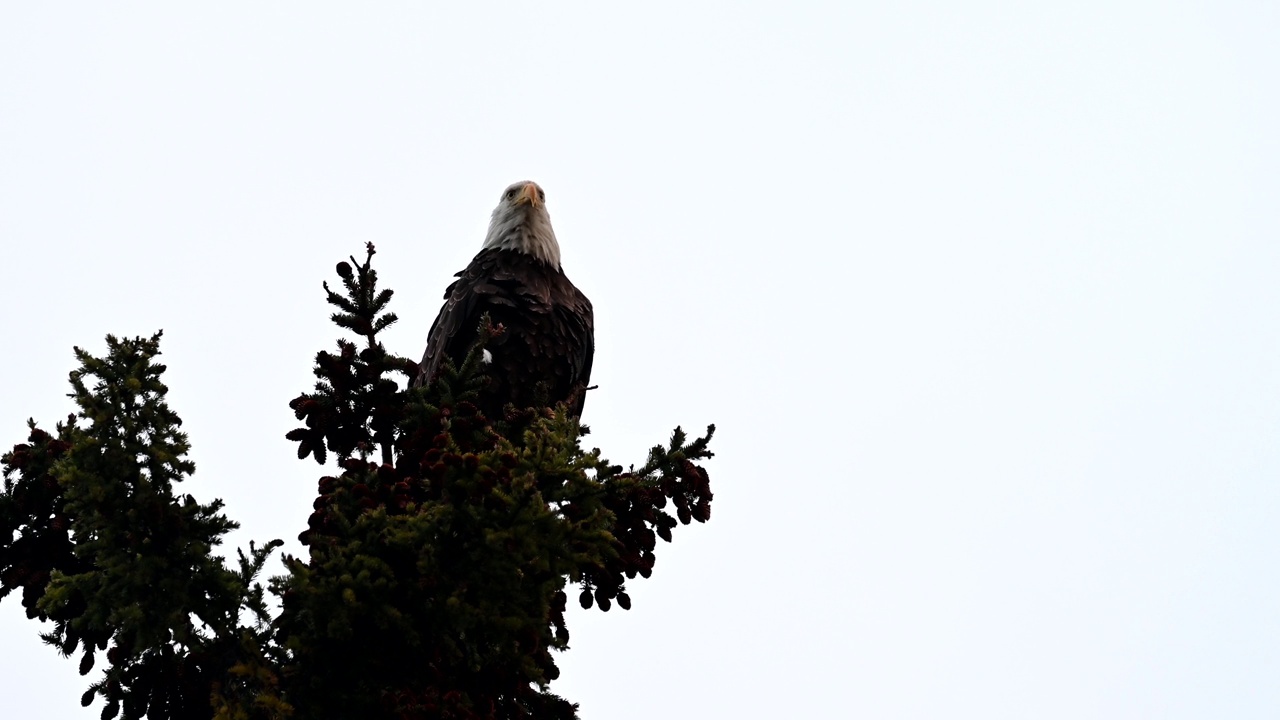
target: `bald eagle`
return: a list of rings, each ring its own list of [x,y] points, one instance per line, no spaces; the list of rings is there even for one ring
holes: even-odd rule
[[[499,416],[506,402],[519,408],[567,403],[570,413],[581,416],[592,367],[594,345],[592,304],[574,285],[561,269],[559,246],[547,210],[543,188],[527,180],[507,187],[494,210],[482,249],[446,290],[444,304],[429,331],[427,344],[414,385],[423,385],[433,380],[446,356],[459,366],[476,339],[481,318],[487,312],[493,324],[505,330],[484,349],[489,383],[478,404],[491,419]]]

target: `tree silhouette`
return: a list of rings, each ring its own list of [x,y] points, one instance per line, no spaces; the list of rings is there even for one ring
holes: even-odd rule
[[[378,288],[371,243],[363,260],[338,263],[343,293],[325,286],[334,324],[358,336],[316,356],[316,387],[289,403],[302,425],[288,434],[301,459],[336,460],[336,472],[320,478],[313,512],[300,536],[307,557],[284,556],[285,573],[263,585],[256,580],[279,540],[250,548],[232,569],[210,551],[235,524],[223,514],[221,501],[203,504],[173,488],[194,470],[179,417],[165,404],[159,338],[107,339],[108,353],[100,359],[78,348],[71,380],[78,411],[50,433],[31,422],[28,439],[3,456],[5,488],[0,495],[0,599],[19,587],[28,616],[53,625],[42,637],[65,655],[79,654],[81,675],[88,675],[104,650],[107,665],[81,698],[85,706],[103,698],[102,718],[374,718],[425,719],[574,718],[577,706],[548,690],[559,673],[552,653],[569,647],[565,614],[570,586],[584,608],[632,607],[625,582],[652,573],[658,537],[669,542],[676,525],[709,519],[712,494],[701,466],[712,432],[691,440],[677,427],[667,445],[654,447],[643,465],[625,470],[579,444],[588,430],[563,408],[506,408],[501,417],[485,417],[475,402],[488,383],[480,358],[485,343],[504,330],[483,321],[478,342],[459,368],[448,363],[429,387],[408,388],[417,364],[387,351],[378,335],[397,320],[387,309],[393,291]],[[273,615],[266,593],[281,601]]]

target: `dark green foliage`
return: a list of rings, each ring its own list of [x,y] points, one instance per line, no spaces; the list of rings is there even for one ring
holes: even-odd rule
[[[351,259],[359,268],[358,277],[347,262],[338,263],[337,271],[347,292],[344,297],[324,285],[328,302],[339,309],[330,317],[335,324],[360,336],[366,341],[361,351],[349,340],[339,339],[337,355],[322,351],[317,354],[314,373],[319,379],[315,393],[301,395],[290,403],[298,419],[305,421],[305,426],[291,431],[287,438],[298,442],[298,455],[301,459],[311,455],[322,465],[327,459],[326,447],[343,460],[355,453],[367,454],[376,446],[382,446],[382,462],[391,462],[392,442],[404,395],[391,375],[401,374],[411,378],[417,365],[408,359],[389,354],[376,339],[377,334],[398,320],[394,313],[384,312],[393,294],[391,290],[376,290],[376,273],[370,265],[374,249],[370,242],[366,260],[362,265]]]
[[[239,626],[242,609],[266,618],[262,589],[251,584],[273,543],[243,562],[239,573],[228,569],[210,551],[235,524],[220,513],[221,501],[201,505],[190,496],[175,496],[174,485],[195,470],[186,456],[189,447],[178,417],[165,404],[158,336],[120,340],[108,335],[108,355],[100,359],[76,348],[81,367],[70,375],[78,411],[52,435],[31,424],[29,439],[4,456],[5,491],[0,500],[0,594],[22,586],[27,616],[54,623],[42,637],[67,656],[79,652],[81,675],[90,672],[105,649],[104,673],[81,700],[86,706],[99,694],[107,701],[102,717],[210,718],[210,689],[239,658],[242,635],[252,639],[256,630]]]
[[[474,403],[486,380],[478,357],[495,330],[484,323],[479,343],[459,369],[448,364],[430,387],[406,389],[417,365],[386,351],[377,336],[396,319],[385,310],[393,294],[377,290],[370,245],[364,262],[339,263],[344,295],[326,289],[336,324],[359,335],[362,343],[339,341],[338,352],[317,354],[317,388],[290,403],[303,426],[289,433],[301,458],[337,456],[339,473],[321,477],[313,512],[301,537],[307,558],[285,557],[287,573],[270,581],[283,609],[273,620],[255,578],[278,541],[244,555],[234,571],[209,552],[234,524],[220,513],[220,501],[204,505],[173,494],[173,484],[193,472],[180,422],[165,404],[157,337],[124,341],[108,338],[109,354],[102,360],[76,350],[82,367],[71,376],[80,413],[50,435],[32,425],[30,439],[4,456],[6,481],[0,504],[0,593],[21,587],[28,615],[54,624],[46,638],[68,654],[81,651],[81,673],[91,672],[97,652],[108,648],[105,672],[83,698],[105,697],[104,717],[193,718],[574,718],[576,706],[548,691],[559,672],[552,654],[569,646],[565,615],[570,587],[584,607],[632,607],[625,582],[652,573],[657,538],[670,541],[674,526],[709,519],[711,495],[706,473],[694,462],[708,457],[708,435],[691,441],[677,428],[668,447],[654,447],[644,467],[625,471],[579,445],[586,430],[562,408],[506,408],[499,418],[486,418]]]

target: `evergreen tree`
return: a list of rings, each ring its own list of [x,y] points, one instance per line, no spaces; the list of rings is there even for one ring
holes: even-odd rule
[[[338,263],[343,293],[325,287],[334,323],[358,336],[316,356],[316,388],[290,402],[302,426],[288,433],[301,459],[312,458],[323,467],[333,455],[339,472],[320,477],[313,513],[300,537],[308,557],[284,557],[286,573],[267,583],[281,607],[273,616],[257,578],[277,541],[255,546],[232,569],[210,551],[235,524],[223,514],[220,500],[204,505],[173,487],[194,470],[179,417],[164,402],[159,336],[108,341],[103,359],[76,349],[80,367],[70,375],[78,411],[49,434],[31,422],[29,438],[3,457],[5,483],[0,498],[0,599],[19,587],[28,616],[53,625],[42,637],[65,655],[80,654],[80,674],[88,674],[104,649],[108,665],[81,698],[85,706],[104,698],[103,718],[431,718],[576,718],[576,706],[547,689],[559,673],[552,653],[569,647],[565,615],[570,591],[584,608],[632,607],[625,582],[652,573],[658,537],[669,542],[676,525],[709,519],[711,495],[706,472],[695,462],[709,457],[710,434],[691,440],[677,427],[667,445],[653,448],[643,466],[624,470],[579,444],[588,429],[560,408],[506,408],[501,417],[485,417],[475,402],[486,382],[481,350],[502,328],[483,322],[479,341],[459,368],[448,363],[436,381],[426,388],[408,388],[417,364],[387,351],[378,335],[397,320],[387,309],[393,292],[378,287],[371,244],[363,262]]]

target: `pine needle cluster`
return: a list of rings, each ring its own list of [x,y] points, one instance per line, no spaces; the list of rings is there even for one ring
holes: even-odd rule
[[[319,478],[313,512],[300,536],[307,557],[284,556],[285,572],[262,587],[256,579],[279,540],[251,548],[232,569],[210,551],[235,524],[223,514],[221,501],[203,504],[173,488],[194,470],[179,417],[164,403],[159,337],[108,340],[108,354],[100,359],[78,349],[72,384],[79,411],[50,434],[31,423],[29,439],[3,456],[5,484],[0,497],[0,598],[19,588],[29,617],[53,624],[45,639],[66,655],[79,654],[81,674],[88,674],[104,650],[107,666],[83,697],[85,706],[102,697],[102,718],[351,718],[439,719],[576,718],[576,705],[549,690],[559,673],[553,653],[569,648],[566,608],[571,593],[584,608],[632,608],[626,582],[652,574],[658,538],[669,542],[677,525],[709,520],[711,493],[703,461],[712,432],[691,440],[679,429],[638,468],[614,465],[579,443],[588,430],[562,407],[505,408],[500,417],[486,417],[476,401],[486,386],[482,347],[503,329],[483,322],[479,341],[459,368],[449,363],[427,387],[409,387],[418,365],[385,349],[378,336],[397,319],[387,310],[393,292],[378,288],[371,244],[364,259],[338,264],[342,293],[325,287],[334,323],[357,337],[316,356],[316,387],[289,404],[302,425],[288,434],[299,455],[336,470]],[[268,606],[267,592],[280,599],[277,613]]]

